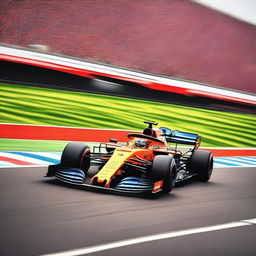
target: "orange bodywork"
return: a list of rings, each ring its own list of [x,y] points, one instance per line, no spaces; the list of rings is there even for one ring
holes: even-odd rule
[[[154,157],[153,150],[154,149],[138,149],[116,148],[115,151],[111,157],[108,161],[103,167],[91,180],[91,184],[97,183],[101,183],[106,187],[110,187],[110,184],[113,177],[119,173],[120,173],[120,170],[126,161],[135,156],[137,157],[137,156],[148,161],[152,161]]]
[[[153,135],[156,140],[152,139],[146,139],[146,145],[144,148],[140,148],[136,147],[136,143],[135,143],[138,138],[130,136],[130,140],[128,141],[126,146],[122,147],[116,147],[113,154],[107,162],[97,174],[93,176],[90,183],[95,185],[95,184],[109,188],[111,184],[112,179],[117,175],[121,175],[123,172],[122,168],[126,161],[139,165],[139,162],[132,160],[136,158],[144,160],[150,162],[152,162],[154,158],[157,154],[165,154],[172,155],[180,153],[175,152],[168,147],[168,144],[164,136],[161,136],[161,129],[153,129]],[[162,188],[162,181],[154,183],[154,191],[156,192]]]

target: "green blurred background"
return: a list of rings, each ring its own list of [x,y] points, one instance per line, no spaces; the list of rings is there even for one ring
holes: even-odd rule
[[[241,114],[188,107],[156,102],[110,96],[86,93],[41,88],[37,87],[4,84],[0,84],[1,94],[1,117],[0,122],[5,123],[26,124],[49,125],[91,128],[119,129],[140,130],[145,127],[144,120],[153,120],[158,122],[160,126],[164,126],[170,128],[200,134],[203,138],[201,146],[224,147],[255,147],[255,130],[256,116],[249,114]],[[45,150],[49,151],[61,150],[67,142],[55,141],[42,141],[12,140],[0,139],[0,150],[10,150],[15,148],[18,150]]]

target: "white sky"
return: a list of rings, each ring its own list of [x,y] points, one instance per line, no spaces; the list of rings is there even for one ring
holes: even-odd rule
[[[217,10],[234,17],[252,24],[256,25],[256,0],[191,0],[193,1],[203,5],[205,5],[209,7]]]

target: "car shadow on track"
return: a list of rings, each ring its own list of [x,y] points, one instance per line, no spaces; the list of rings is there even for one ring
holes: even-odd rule
[[[195,178],[192,178],[190,179],[176,183],[174,188],[174,192],[175,191],[182,189],[189,188],[189,189],[199,187],[203,189],[204,188],[210,188],[217,187],[215,188],[222,187],[223,185],[215,181],[211,181],[205,182],[200,181]]]

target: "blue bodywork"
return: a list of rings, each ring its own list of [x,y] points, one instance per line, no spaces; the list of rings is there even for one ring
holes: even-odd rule
[[[67,169],[59,170],[53,175],[56,177],[61,180],[65,182],[71,183],[80,184],[84,183],[85,179],[85,175],[83,171],[79,169],[69,168],[71,169]]]
[[[130,192],[137,193],[151,191],[153,190],[153,182],[144,178],[134,177],[127,177],[123,179],[111,190],[116,190],[122,192]],[[94,185],[89,185],[85,183],[86,176],[82,170],[73,168],[69,168],[67,169],[57,170],[54,175],[55,177],[64,182],[80,185],[88,186],[92,186]]]
[[[175,130],[171,131],[171,130],[167,128],[161,127],[160,129],[163,133],[166,138],[167,141],[170,142],[184,144],[191,145],[195,145],[198,138],[199,137],[198,134],[189,133],[183,132],[179,132],[181,131]]]
[[[153,182],[149,180],[143,178],[135,177],[126,177],[118,183],[118,184],[115,188],[119,190],[128,191],[142,191],[153,190]]]

